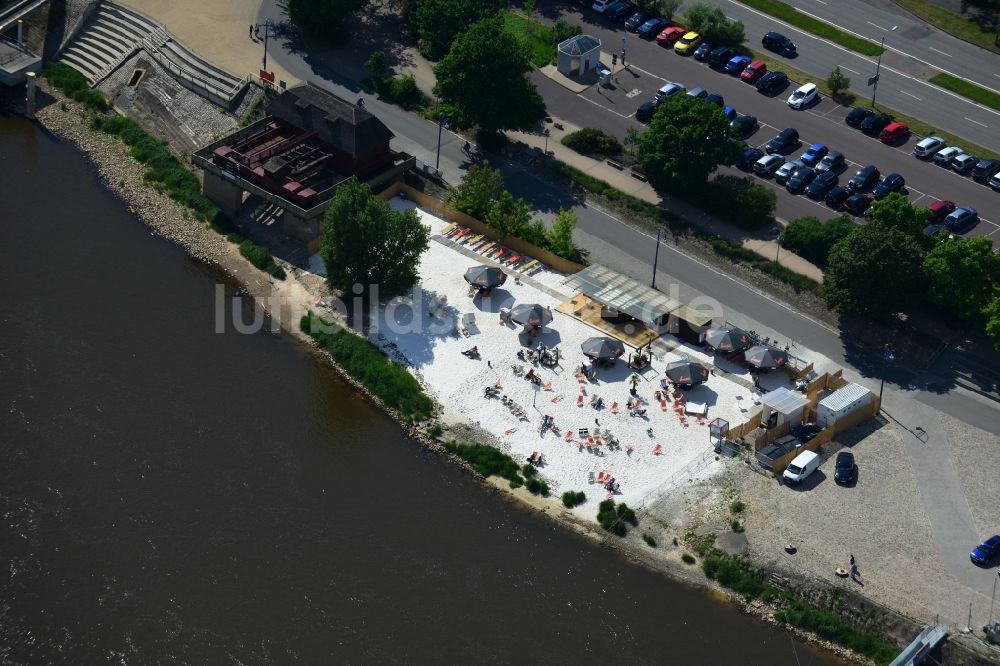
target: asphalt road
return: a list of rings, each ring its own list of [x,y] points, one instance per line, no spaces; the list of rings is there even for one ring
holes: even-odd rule
[[[617,86],[610,90],[594,86],[577,96],[536,71],[531,78],[545,97],[550,113],[581,126],[599,127],[622,138],[629,127],[642,128],[631,116],[640,103],[649,100],[666,80],[684,83],[689,89],[698,86],[720,94],[741,113],[758,116],[763,127],[747,141],[751,145],[762,145],[784,127],[795,127],[801,135],[803,145],[789,156],[793,160],[812,143],[823,143],[843,153],[852,164],[840,179],[843,185],[861,165],[875,164],[884,176],[896,171],[906,178],[909,200],[925,206],[938,199],[949,199],[961,206],[973,206],[983,220],[967,234],[998,236],[1000,217],[1000,194],[968,177],[914,158],[910,152],[920,137],[913,136],[900,146],[888,146],[846,125],[843,120],[849,110],[826,99],[805,111],[792,110],[785,101],[793,86],[772,98],[759,94],[754,87],[726,74],[715,71],[691,57],[683,57],[625,31],[593,20],[596,15],[588,10],[562,14],[566,20],[580,24],[606,44],[620,48],[622,36],[626,36],[628,70],[617,69]],[[772,181],[766,180],[778,193],[777,215],[785,221],[809,214],[825,219],[839,213],[804,196],[794,196]]]

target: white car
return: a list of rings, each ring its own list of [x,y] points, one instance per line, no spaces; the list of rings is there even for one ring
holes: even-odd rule
[[[784,158],[779,155],[765,155],[756,161],[753,166],[753,171],[758,175],[766,177],[773,174],[784,162]]]
[[[942,137],[932,136],[923,139],[913,148],[913,156],[920,158],[929,158],[939,151],[945,148],[945,141]]]
[[[790,95],[787,101],[788,105],[794,109],[800,109],[804,108],[813,102],[818,99],[818,90],[816,85],[812,83],[808,83],[801,86]]]
[[[660,102],[667,98],[685,91],[686,87],[680,83],[671,83],[669,82],[658,90],[655,96],[656,102]]]
[[[786,161],[774,174],[774,180],[780,184],[784,184],[798,168],[805,166],[800,160]]]
[[[935,163],[941,166],[950,167],[953,159],[962,154],[961,148],[953,147],[946,147],[935,153],[933,158]]]
[[[592,10],[601,13],[603,13],[607,7],[614,3],[617,0],[595,0],[592,6]]]

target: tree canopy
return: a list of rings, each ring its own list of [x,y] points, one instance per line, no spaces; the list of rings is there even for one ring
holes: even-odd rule
[[[729,121],[719,108],[681,93],[665,100],[652,118],[648,129],[639,136],[637,143],[641,163],[650,180],[655,186],[665,188],[701,185],[720,164],[731,164],[740,154],[739,144],[732,138],[729,129]]]
[[[926,237],[923,236],[922,231],[926,225],[928,210],[923,208],[912,205],[904,195],[899,193],[893,193],[880,200],[873,202],[867,214],[869,220],[896,228],[913,237],[921,243],[925,242]]]
[[[399,212],[392,210],[387,203],[374,197],[369,188],[353,177],[339,186],[325,214],[324,231],[320,252],[326,266],[327,280],[332,287],[345,291],[360,283],[365,289],[361,297],[368,299],[370,285],[378,285],[377,299],[384,301],[404,294],[416,284],[418,277],[417,269],[421,255],[428,247],[429,232],[420,221],[414,210]]]
[[[992,299],[988,306],[984,309],[982,314],[986,319],[985,331],[993,342],[996,349],[1000,352],[1000,289],[998,289],[996,294]]]
[[[497,134],[505,129],[529,130],[546,114],[544,101],[526,75],[533,68],[527,55],[516,38],[506,31],[501,17],[480,20],[455,39],[448,54],[435,68],[437,82],[434,91],[442,103],[442,114],[457,128],[478,127],[484,134]]]
[[[349,15],[364,6],[366,0],[285,0],[290,20],[301,29],[305,36],[329,45],[339,45],[348,41],[349,33],[345,22]]]
[[[809,216],[793,220],[786,226],[781,235],[780,241],[782,246],[810,261],[822,269],[827,266],[829,254],[832,247],[851,232],[857,226],[847,215],[842,215],[836,218],[826,221],[821,221],[815,217]]]
[[[932,300],[945,310],[967,321],[978,321],[995,295],[996,285],[1000,284],[1000,256],[992,252],[992,241],[985,237],[967,238],[955,237],[942,234],[924,260],[924,267],[929,283],[929,293]]]
[[[738,46],[745,41],[745,30],[742,22],[728,19],[722,9],[713,5],[701,4],[696,4],[687,8],[684,14],[687,29],[697,32],[706,40],[718,44],[729,46]]]
[[[875,318],[884,318],[906,311],[919,300],[923,290],[922,267],[924,252],[913,237],[896,227],[874,221],[856,228],[832,247],[824,277],[824,292],[828,305],[841,313],[866,315]]]
[[[497,14],[509,4],[506,0],[420,0],[416,9],[416,20],[420,53],[432,61],[438,61],[447,54],[457,36],[477,21]]]

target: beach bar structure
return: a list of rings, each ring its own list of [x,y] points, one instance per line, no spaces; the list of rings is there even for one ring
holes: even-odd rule
[[[195,152],[191,161],[204,170],[203,193],[225,213],[237,213],[242,206],[245,193],[250,192],[283,210],[283,228],[286,234],[307,243],[320,235],[324,210],[340,184],[354,176],[375,190],[398,179],[406,170],[416,166],[412,156],[392,151],[389,144],[394,135],[380,120],[360,106],[350,103],[311,84],[305,84],[287,90],[267,104],[265,117]]]
[[[761,417],[761,423],[767,428],[774,428],[786,423],[791,427],[801,424],[805,409],[810,406],[810,401],[805,395],[791,390],[786,387],[780,387],[762,396],[761,401],[762,408]]]
[[[835,391],[821,400],[816,407],[817,423],[823,428],[831,426],[874,401],[874,395],[870,390],[856,383],[850,383]]]

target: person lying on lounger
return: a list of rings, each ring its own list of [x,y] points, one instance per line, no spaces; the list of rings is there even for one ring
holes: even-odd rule
[[[479,347],[475,346],[470,349],[463,351],[462,354],[470,358],[478,358],[479,356],[478,348]]]

